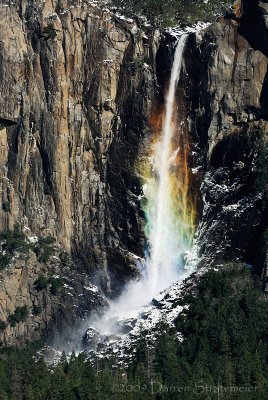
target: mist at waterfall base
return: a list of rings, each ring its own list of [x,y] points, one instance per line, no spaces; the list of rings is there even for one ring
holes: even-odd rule
[[[167,288],[173,283],[187,276],[187,272],[185,268],[185,260],[191,247],[194,231],[195,208],[189,199],[190,169],[187,162],[190,149],[188,135],[183,126],[183,122],[180,117],[176,103],[176,92],[182,69],[184,47],[188,37],[185,33],[180,39],[176,47],[169,85],[165,99],[165,107],[162,114],[158,116],[160,122],[157,129],[152,128],[153,134],[148,156],[145,163],[138,166],[144,181],[144,193],[143,206],[147,221],[146,228],[146,234],[149,245],[149,252],[145,257],[145,262],[137,261],[141,274],[140,279],[129,283],[120,297],[110,303],[110,307],[103,317],[93,317],[90,322],[92,327],[103,334],[116,334],[121,329],[117,321],[136,317],[143,306],[147,305],[160,292]]]

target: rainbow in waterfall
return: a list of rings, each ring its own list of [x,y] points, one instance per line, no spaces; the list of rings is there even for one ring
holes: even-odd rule
[[[149,156],[145,157],[148,163],[141,163],[140,169],[144,182],[144,209],[147,221],[146,234],[149,244],[149,253],[146,260],[147,270],[148,288],[152,296],[167,287],[178,279],[183,272],[185,255],[191,247],[195,229],[196,211],[195,202],[191,194],[191,170],[188,165],[191,152],[189,138],[185,118],[181,115],[179,103],[176,94],[183,63],[183,53],[188,35],[182,35],[176,48],[169,85],[165,98],[165,105],[163,110],[152,116],[152,137]]]
[[[195,230],[196,206],[191,189],[192,178],[189,163],[189,158],[191,151],[185,116],[179,106],[177,92],[182,67],[184,47],[188,36],[183,34],[176,48],[169,86],[165,98],[165,104],[162,112],[158,112],[152,115],[152,132],[149,152],[140,159],[137,166],[144,181],[144,210],[147,218],[146,233],[150,250],[143,267],[140,265],[142,272],[140,279],[130,281],[121,296],[111,303],[108,315],[94,323],[97,330],[113,332],[115,320],[135,316],[140,309],[149,304],[158,293],[166,289],[173,283],[185,276],[184,263],[185,254],[190,250]],[[183,95],[180,103],[184,104]]]

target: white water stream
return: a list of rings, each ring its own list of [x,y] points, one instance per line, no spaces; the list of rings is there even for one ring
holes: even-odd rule
[[[172,158],[173,154],[171,142],[177,126],[173,123],[175,110],[175,96],[181,72],[183,57],[183,51],[188,35],[181,35],[181,37],[176,48],[168,91],[165,104],[165,115],[162,132],[162,139],[158,148],[158,155],[155,168],[158,176],[158,186],[157,195],[149,240],[151,244],[151,256],[148,262],[149,269],[150,291],[152,295],[166,288],[177,280],[181,265],[179,265],[182,254],[187,250],[184,242],[183,235],[178,232],[178,221],[176,221],[176,213],[174,213],[172,188],[170,180]]]
[[[141,307],[147,304],[160,292],[167,288],[173,283],[185,276],[182,259],[185,253],[191,246],[191,241],[185,239],[185,232],[187,228],[184,209],[186,205],[180,207],[180,212],[174,212],[174,205],[181,201],[178,197],[174,203],[174,192],[172,192],[172,180],[176,179],[172,170],[172,161],[174,157],[172,146],[173,135],[182,134],[175,123],[180,120],[177,116],[177,111],[175,98],[182,67],[184,48],[188,35],[184,33],[177,44],[174,58],[169,85],[165,101],[165,109],[160,138],[156,146],[154,157],[154,169],[153,185],[155,194],[148,201],[151,215],[150,230],[148,237],[150,248],[150,254],[146,260],[146,267],[139,281],[133,281],[129,283],[120,297],[111,303],[109,311],[102,317],[90,321],[92,327],[103,334],[111,334],[116,333],[117,321],[137,316]],[[179,180],[178,185],[183,182]]]

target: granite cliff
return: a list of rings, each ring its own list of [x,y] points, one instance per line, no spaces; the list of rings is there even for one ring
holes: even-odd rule
[[[14,326],[3,327],[0,338],[4,344],[20,344],[43,335],[49,337],[57,320],[56,329],[67,327],[94,309],[106,304],[99,290],[89,282],[89,278],[107,295],[116,297],[123,283],[137,274],[135,259],[142,257],[145,239],[143,214],[140,208],[141,183],[134,163],[144,149],[150,129],[148,122],[152,106],[163,101],[164,86],[168,78],[176,38],[168,32],[160,36],[158,32],[85,1],[53,0],[36,2],[18,1],[12,4],[1,2],[0,9],[0,157],[1,190],[0,231],[12,230],[18,226],[30,242],[36,236],[37,243],[49,237],[56,239],[47,259],[39,259],[31,245],[26,253],[13,251],[11,259],[1,271],[0,296],[0,320],[6,323],[19,307],[27,306],[29,311],[42,305],[39,316],[32,312]],[[242,15],[228,15],[201,31],[189,34],[184,56],[184,69],[178,98],[182,92],[185,100],[182,106],[193,148],[192,167],[195,174],[192,190],[198,197],[199,220],[196,236],[200,267],[228,261],[241,260],[256,267],[260,275],[265,274],[267,214],[266,162],[268,158],[266,143],[268,110],[267,106],[268,5],[264,2],[245,1]],[[64,280],[61,290],[51,295],[51,282],[39,291],[36,282],[42,277]],[[2,239],[2,251],[7,242]]]
[[[141,214],[137,206],[139,192],[133,170],[140,140],[147,125],[147,119],[154,91],[154,68],[153,63],[157,46],[157,36],[152,29],[142,30],[133,21],[127,20],[87,2],[57,1],[35,2],[19,1],[14,4],[1,2],[0,9],[0,154],[1,192],[0,231],[13,230],[16,222],[28,237],[54,237],[61,248],[69,253],[75,264],[78,274],[88,273],[107,295],[116,295],[128,276],[135,276],[136,272],[133,254],[143,256],[143,236],[141,228]],[[1,320],[5,321],[17,306],[23,306],[27,297],[32,298],[30,309],[39,298],[30,294],[35,278],[41,273],[40,265],[29,255],[24,269],[13,262],[2,272],[1,294]],[[45,307],[47,321],[51,317],[49,309]],[[18,288],[17,271],[24,271],[20,273],[20,283]],[[28,262],[35,266],[25,271]],[[30,329],[26,323],[21,323],[26,331]],[[82,285],[75,295],[83,293]],[[45,273],[52,273],[48,264]],[[12,337],[18,333],[14,327]],[[26,294],[21,297],[21,289]]]
[[[215,263],[242,260],[255,268],[261,274],[266,263],[266,247],[265,231],[267,227],[267,130],[267,44],[268,32],[267,22],[268,4],[264,2],[245,0],[236,15],[232,13],[220,18],[214,23],[198,32],[189,34],[184,56],[184,69],[178,93],[178,104],[184,98],[182,109],[192,144],[193,153],[191,159],[193,170],[192,190],[198,194],[198,204],[199,220],[196,234],[199,260],[199,267],[212,265]],[[160,42],[157,58],[156,67],[158,81],[163,87],[165,75],[170,68],[171,52],[175,40],[167,33]],[[163,97],[160,93],[157,100],[161,103]]]

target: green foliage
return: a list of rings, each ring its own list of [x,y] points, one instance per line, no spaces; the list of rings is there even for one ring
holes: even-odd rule
[[[67,265],[69,260],[68,253],[64,251],[62,251],[59,255],[59,257],[63,265]]]
[[[41,306],[37,305],[34,305],[32,310],[33,314],[34,315],[36,316],[41,314],[42,310]]]
[[[38,291],[41,291],[46,289],[48,285],[48,279],[43,275],[39,275],[38,279],[34,282],[35,289]]]
[[[255,387],[258,393],[265,393],[268,385],[267,377],[268,370],[267,365],[268,347],[265,338],[268,322],[268,304],[260,289],[260,284],[252,278],[248,269],[237,266],[233,266],[222,272],[211,271],[205,274],[201,279],[196,296],[181,302],[182,307],[187,304],[188,309],[179,315],[176,322],[176,326],[184,340],[174,342],[173,335],[164,335],[160,338],[157,349],[158,364],[161,368],[161,374],[164,384],[171,386],[176,383],[185,386],[194,387],[197,382],[213,386],[221,385],[225,387]],[[246,395],[242,393],[236,399],[253,399],[257,392]],[[166,395],[166,399],[172,398]]]
[[[54,28],[52,23],[49,23],[47,27],[44,28],[43,32],[44,36],[45,34],[46,40],[50,39],[52,40],[56,38],[57,36],[56,30]]]
[[[13,255],[15,251],[28,252],[30,245],[26,242],[26,237],[23,232],[21,232],[18,225],[16,225],[13,231],[5,231],[0,233],[0,240],[2,244],[2,250],[3,250],[10,255]]]
[[[44,237],[40,237],[37,243],[33,246],[33,250],[36,254],[39,262],[41,263],[45,263],[48,262],[49,258],[50,258],[54,251],[53,243],[54,244],[55,243],[55,239],[54,238],[49,236],[49,237],[42,238]]]
[[[53,249],[46,247],[45,247],[41,253],[41,254],[38,255],[38,261],[41,263],[46,263],[49,259],[50,257],[53,253]]]
[[[81,354],[77,357],[73,353],[68,362],[64,353],[58,366],[48,366],[41,360],[37,361],[33,357],[37,348],[35,344],[22,350],[14,349],[0,349],[0,398],[7,400],[134,400],[212,400],[218,398],[244,400],[263,400],[267,397],[268,381],[268,369],[267,365],[268,353],[267,335],[268,319],[268,304],[260,288],[259,281],[254,279],[248,269],[242,266],[230,265],[227,269],[217,272],[213,270],[203,275],[194,295],[189,295],[185,298],[176,300],[176,304],[185,308],[176,321],[176,329],[170,329],[163,320],[158,327],[160,334],[154,349],[147,346],[146,333],[141,331],[133,362],[128,369],[113,369],[113,360],[108,361],[104,359],[98,360],[94,366]],[[210,392],[221,385],[225,388],[243,388],[233,394]],[[243,389],[253,387],[251,392]],[[178,331],[183,340],[177,338]],[[186,391],[175,391],[179,387]]]
[[[9,200],[6,201],[2,203],[2,207],[3,211],[8,212],[12,211],[11,210],[11,205]]]
[[[0,240],[2,249],[2,253],[0,253],[0,270],[4,269],[8,266],[13,255],[15,251],[26,253],[31,249],[36,253],[39,262],[44,263],[48,262],[50,258],[54,251],[54,247],[55,239],[49,236],[44,238],[40,237],[37,242],[33,244],[28,242],[26,237],[23,232],[21,232],[19,227],[20,226],[16,225],[13,231],[8,230],[0,233]]]
[[[11,259],[9,255],[0,254],[0,271],[6,269],[6,268],[9,264],[10,260]]]
[[[23,322],[27,319],[28,315],[28,309],[26,305],[24,306],[15,308],[14,314],[9,315],[8,320],[8,321],[12,327],[16,326],[17,323]]]
[[[44,275],[40,275],[36,281],[34,283],[36,290],[40,291],[45,290],[50,284],[50,290],[51,294],[55,295],[59,294],[63,286],[63,281],[61,278],[51,277],[45,277]]]
[[[51,245],[55,243],[55,239],[53,237],[49,236],[47,237],[43,237],[39,238],[39,245],[43,247]]]
[[[7,323],[4,321],[0,320],[0,332],[3,332],[7,327]]]
[[[4,269],[8,266],[15,251],[19,251],[23,253],[27,253],[30,248],[29,242],[27,244],[26,237],[23,232],[21,232],[19,227],[20,226],[16,225],[13,231],[7,230],[0,233],[0,239],[2,251],[0,254],[0,270]]]
[[[51,286],[50,287],[50,291],[52,295],[58,295],[61,290],[63,286],[63,280],[60,278],[50,277],[49,280],[48,280]]]
[[[137,0],[136,1],[130,0],[110,0],[110,5],[118,7],[126,15],[132,17],[138,14],[145,15],[155,26],[171,26],[183,23],[185,24],[194,22],[198,20],[205,21],[209,21],[214,20],[217,14],[222,14],[230,5],[230,1],[218,0],[208,0],[206,3],[199,0],[169,0],[165,2],[158,0],[143,0],[145,1]]]

